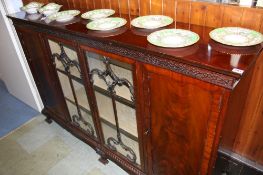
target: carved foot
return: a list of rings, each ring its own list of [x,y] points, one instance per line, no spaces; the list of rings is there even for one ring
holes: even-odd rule
[[[101,156],[99,159],[99,161],[105,165],[109,163],[109,162],[106,158]]]
[[[52,122],[52,119],[48,117],[44,120],[49,124],[53,123]]]

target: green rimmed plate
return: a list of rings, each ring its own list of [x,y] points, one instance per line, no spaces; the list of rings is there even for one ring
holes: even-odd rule
[[[39,12],[42,13],[45,11],[48,11],[55,10],[53,11],[58,10],[63,6],[55,3],[49,3],[43,7],[39,9]]]
[[[65,22],[69,21],[75,17],[76,16],[80,14],[80,11],[78,10],[68,10],[64,11],[58,12],[49,16],[48,17],[49,20],[52,21],[57,20],[55,21],[61,22]]]
[[[114,14],[115,12],[114,10],[110,9],[97,9],[95,10],[89,11],[85,13],[84,13],[80,16],[85,19],[97,20],[100,19],[108,17]]]
[[[35,2],[31,2],[26,5],[22,7],[21,6],[21,10],[25,11],[32,8],[37,8],[37,9],[43,6],[44,4],[43,3]]]
[[[128,22],[125,19],[117,17],[112,17],[110,18],[105,18],[93,21],[87,24],[86,27],[91,30],[96,30],[105,31],[115,29],[123,26]]]
[[[136,18],[131,21],[131,25],[138,28],[150,29],[154,29],[166,26],[171,24],[172,22],[173,24],[173,19],[171,17],[160,15],[149,15],[147,16],[143,16]]]
[[[260,33],[253,30],[248,29],[239,27],[222,27],[224,28],[219,28],[215,29],[209,33],[210,37],[214,40],[220,43],[233,46],[250,46],[260,44],[262,41],[263,43],[263,35]]]
[[[150,34],[147,38],[147,39],[151,44],[162,47],[176,48],[185,47],[191,45],[195,43],[200,39],[198,34],[195,33],[188,30],[178,29],[162,29],[164,30],[157,31]]]

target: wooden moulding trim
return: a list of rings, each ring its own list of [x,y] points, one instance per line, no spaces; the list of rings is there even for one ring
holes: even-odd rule
[[[110,160],[112,160],[116,163],[120,165],[126,169],[127,171],[133,173],[131,174],[140,175],[147,175],[140,170],[134,166],[126,160],[123,159],[115,154],[111,151],[104,147],[103,147],[101,148],[104,153],[112,159]]]
[[[73,34],[68,31],[65,31],[60,29],[49,27],[40,27],[41,24],[37,24],[35,25],[28,22],[18,20],[14,18],[14,24],[23,27],[29,28],[36,31],[45,33],[49,35],[53,35],[60,38],[64,38],[70,40],[76,41],[90,47],[98,49],[115,54],[134,59],[141,62],[154,65],[159,67],[168,69],[200,80],[207,82],[230,89],[233,89],[236,82],[240,78],[236,75],[226,75],[230,73],[222,72],[217,72],[220,70],[212,70],[212,68],[198,66],[172,56],[158,54],[144,49],[136,48],[131,46],[121,45],[119,43],[108,41],[102,39],[91,37],[87,38],[87,36],[83,37],[76,34]]]

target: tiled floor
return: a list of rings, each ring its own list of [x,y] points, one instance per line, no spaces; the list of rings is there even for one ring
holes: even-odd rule
[[[0,140],[0,174],[7,175],[126,175],[128,174],[112,162],[106,165],[101,164],[98,160],[99,157],[94,150],[84,143],[73,136],[54,122],[49,125],[44,120],[44,116],[40,115],[30,122],[6,137]]]

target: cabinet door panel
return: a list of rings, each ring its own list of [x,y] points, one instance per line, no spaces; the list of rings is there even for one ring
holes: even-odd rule
[[[54,64],[54,71],[57,72],[58,79],[63,92],[65,103],[66,101],[68,111],[69,111],[71,123],[75,126],[81,131],[88,135],[97,140],[97,132],[94,121],[92,116],[92,112],[85,87],[85,83],[83,79],[85,73],[82,72],[81,67],[76,49],[72,43],[58,39],[48,39],[48,43],[50,50],[51,58]]]
[[[207,168],[212,150],[219,113],[221,101],[223,96],[223,89],[219,87],[206,83],[202,82],[198,80],[165,70],[149,67],[150,70],[145,74],[148,84],[145,88],[148,88],[148,98],[150,102],[149,112],[150,116],[148,123],[150,133],[149,136],[149,149],[152,174],[161,175],[189,175],[206,174]]]
[[[134,67],[133,64],[122,62],[91,51],[85,51],[87,60],[88,68],[89,66],[90,81],[93,85],[94,98],[96,102],[96,106],[98,111],[98,116],[100,121],[104,145],[109,148],[118,155],[126,158],[131,163],[141,168],[141,163],[140,144],[139,142],[135,101],[135,94],[133,76]]]
[[[65,103],[63,103],[63,97],[60,91],[57,87],[57,81],[55,77],[56,76],[52,71],[52,62],[46,57],[45,48],[42,40],[40,34],[26,29],[17,27],[18,34],[29,65],[36,84],[40,94],[42,100],[45,107],[51,110],[64,120],[67,120],[67,116],[64,114],[66,113],[65,108]]]

